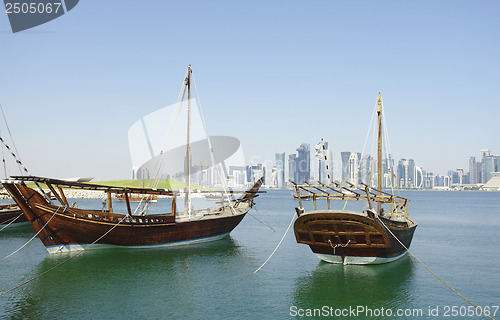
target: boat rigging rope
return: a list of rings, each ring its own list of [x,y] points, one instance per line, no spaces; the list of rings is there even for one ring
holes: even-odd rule
[[[255,219],[269,228],[274,232],[276,231],[266,220],[262,214],[258,211],[255,205],[251,208],[255,209],[255,210],[258,214],[263,220],[260,219],[249,213],[249,215],[253,217]]]
[[[293,212],[291,221],[290,221],[289,225],[281,239],[276,247],[271,254],[267,259],[259,268],[254,271],[254,275],[255,274],[269,261],[283,241],[288,232],[292,225],[294,221],[295,216],[295,212]]]
[[[376,217],[378,220],[384,227],[398,242],[405,250],[409,253],[432,274],[450,289],[464,300],[475,308],[489,318],[493,320],[495,319],[491,317],[491,316],[485,313],[481,308],[477,306],[466,298],[452,287],[434,272],[425,264],[414,254],[397,238],[394,234],[384,223],[376,214]]]
[[[32,237],[23,245],[19,248],[10,254],[0,259],[0,261],[1,261],[13,255],[19,251],[27,245],[45,228],[55,215],[62,207],[60,205],[57,210],[54,212],[50,218],[36,234]]]
[[[18,165],[21,172],[22,174],[22,170],[23,168],[28,175],[29,175],[29,173],[25,166],[23,165],[16,155],[16,154],[20,154],[19,153],[12,137],[12,135],[5,116],[2,105],[0,103],[0,110],[2,114],[3,118],[5,124],[10,137],[10,139],[14,148],[15,154],[14,153],[1,137],[0,138],[0,139],[5,146],[11,153],[15,159],[16,160],[16,164]],[[5,166],[5,159],[3,159],[4,163]],[[7,174],[5,177],[7,178]]]
[[[90,247],[99,241],[110,232],[124,220],[127,216],[126,214],[122,219],[121,219],[111,228],[105,233],[93,242],[87,246],[84,250],[78,252],[74,255],[61,262],[36,276],[29,279],[23,282],[18,285],[11,288],[5,291],[0,291],[0,296],[5,295],[5,294],[14,290],[32,281],[37,279],[55,269],[67,262],[79,256],[83,253]]]
[[[10,218],[12,219],[9,219],[13,221],[8,222],[5,226],[0,229],[0,232],[6,228],[11,224],[13,223],[24,214],[22,213],[20,214],[16,217]],[[9,221],[8,219],[6,222]]]
[[[207,138],[208,143],[211,155],[212,155],[213,159],[212,161],[216,168],[221,182],[224,193],[226,195],[229,205],[233,212],[233,214],[237,214],[235,209],[231,201],[231,197],[228,193],[226,189],[226,177],[223,177],[222,173],[220,169],[215,155],[206,124],[205,118],[204,117],[200,99],[198,93],[194,76],[192,76],[192,80],[194,87],[199,107],[200,114],[204,129],[205,134]]]
[[[372,117],[370,123],[365,140],[365,142],[362,151],[362,157],[364,154],[365,150],[368,140],[368,139],[370,135],[371,128],[374,122],[374,117],[376,113],[376,108],[375,108],[372,114]],[[359,164],[358,166],[358,171],[359,169]]]

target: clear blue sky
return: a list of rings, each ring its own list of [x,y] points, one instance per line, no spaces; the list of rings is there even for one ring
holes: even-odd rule
[[[95,176],[102,180],[129,178],[131,166],[126,131],[140,117],[176,101],[188,63],[192,65],[210,135],[232,135],[240,139],[247,159],[254,162],[274,159],[274,152],[292,153],[303,141],[313,145],[323,138],[329,142],[336,158],[341,151],[361,151],[377,94],[382,92],[394,158],[412,158],[426,170],[441,174],[458,167],[468,168],[468,158],[486,147],[499,154],[500,84],[500,1],[159,1],[82,0],[72,11],[57,19],[33,29],[12,35],[6,13],[0,12],[0,98],[23,161],[33,174],[56,177]]]

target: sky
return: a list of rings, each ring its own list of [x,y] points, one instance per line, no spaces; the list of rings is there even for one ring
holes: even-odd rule
[[[98,180],[127,179],[132,173],[127,138],[128,127],[145,115],[176,102],[187,68],[191,63],[209,134],[234,136],[240,140],[248,164],[273,163],[276,152],[292,153],[302,143],[316,144],[322,138],[329,143],[336,160],[342,151],[362,152],[378,91],[382,93],[393,158],[411,158],[425,170],[441,174],[456,168],[468,168],[469,156],[479,157],[480,149],[491,149],[493,154],[499,154],[500,84],[500,2],[496,1],[191,1],[149,1],[83,0],[69,12],[54,20],[29,30],[12,34],[6,12],[0,12],[0,101],[22,161],[32,174],[57,178],[94,177]],[[3,126],[0,133],[3,137],[6,131]]]

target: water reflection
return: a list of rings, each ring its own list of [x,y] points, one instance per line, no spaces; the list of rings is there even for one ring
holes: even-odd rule
[[[410,257],[406,256],[401,259],[391,263],[379,265],[368,265],[364,266],[354,265],[345,266],[323,262],[319,262],[317,267],[310,274],[296,279],[294,289],[293,305],[302,309],[320,308],[327,306],[335,308],[345,308],[361,306],[365,306],[373,309],[378,308],[404,308],[410,306],[412,301],[412,284],[414,275],[415,263]]]
[[[29,284],[19,291],[12,293],[11,301],[4,311],[13,318],[65,318],[65,311],[67,317],[95,318],[95,311],[107,318],[119,317],[134,318],[142,317],[177,318],[183,317],[179,312],[188,312],[196,308],[201,295],[209,294],[206,290],[207,286],[214,288],[225,285],[220,275],[225,269],[249,263],[245,249],[229,236],[218,241],[204,244],[166,248],[157,248],[149,250],[139,249],[105,249],[85,252]],[[48,255],[26,278],[37,275],[55,266],[75,253],[56,255]],[[130,311],[130,315],[122,315],[123,307]]]

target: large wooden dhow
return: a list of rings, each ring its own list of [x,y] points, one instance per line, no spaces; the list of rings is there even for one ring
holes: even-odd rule
[[[1,182],[12,196],[50,253],[76,251],[107,246],[148,247],[178,245],[216,240],[228,235],[240,222],[252,206],[263,180],[258,180],[253,187],[243,193],[241,197],[208,209],[192,210],[191,214],[178,213],[176,209],[176,199],[179,193],[164,189],[126,188],[82,183],[31,176],[21,176]],[[100,210],[89,210],[71,207],[62,188],[101,191],[107,195],[107,208]],[[170,198],[169,208],[165,208],[165,214],[133,214],[128,198],[130,194]],[[57,199],[55,203],[39,192],[28,186],[27,182],[45,183]],[[127,212],[115,213],[112,207],[112,194],[124,194]]]
[[[334,183],[326,185],[322,183],[315,185],[305,183],[301,185],[295,184],[296,193],[308,193],[313,201],[313,210],[306,212],[299,197],[299,205],[296,209],[298,217],[294,225],[295,236],[297,242],[309,245],[310,249],[321,259],[330,263],[353,264],[379,264],[393,261],[405,255],[411,243],[417,224],[408,215],[408,199],[382,191],[382,101],[379,93],[377,101],[378,135],[377,189],[364,184],[356,185],[349,183],[345,186]],[[359,205],[353,210],[346,210],[347,205],[354,202]]]
[[[149,247],[185,244],[217,240],[229,234],[240,222],[253,205],[253,201],[262,185],[261,178],[239,198],[235,199],[227,193],[225,200],[213,207],[195,210],[191,198],[191,189],[190,185],[192,161],[191,140],[191,84],[192,70],[190,65],[184,80],[178,107],[184,107],[184,99],[187,92],[187,122],[185,164],[185,188],[182,193],[157,188],[164,158],[168,157],[168,146],[161,152],[163,156],[158,159],[155,181],[152,188],[126,188],[82,183],[30,176],[19,176],[1,182],[14,199],[50,253],[83,250],[100,245]],[[73,188],[106,192],[108,207],[100,210],[81,209],[70,206],[63,188]],[[169,207],[164,209],[162,214],[149,214],[150,204],[157,197],[166,197],[171,199],[167,202]],[[112,206],[112,195],[122,195],[126,205],[125,212],[115,213]],[[56,199],[56,203],[42,191],[38,192],[27,185],[26,182],[33,182],[37,185],[45,184]],[[178,213],[176,198],[183,196],[184,209]],[[142,199],[133,213],[131,203],[137,196]],[[213,152],[213,146],[209,149]]]

